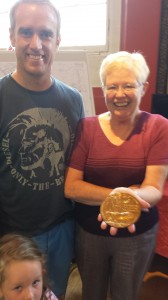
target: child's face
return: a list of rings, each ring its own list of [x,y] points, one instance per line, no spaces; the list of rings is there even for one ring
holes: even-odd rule
[[[43,273],[41,263],[38,261],[24,260],[26,261],[13,261],[8,264],[7,264],[5,272],[5,279],[0,289],[0,299],[1,297],[5,300],[40,300],[42,296],[43,280]]]

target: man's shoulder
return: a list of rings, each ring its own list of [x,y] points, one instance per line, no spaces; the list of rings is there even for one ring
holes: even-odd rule
[[[5,75],[5,76],[0,78],[0,86],[2,86],[9,83],[10,81],[10,75],[8,74],[9,75]]]
[[[67,84],[62,81],[58,80],[59,79],[54,78],[54,83],[56,88],[61,92],[61,91],[63,92],[67,92],[74,95],[78,95],[78,96],[80,95],[79,91],[75,88]]]

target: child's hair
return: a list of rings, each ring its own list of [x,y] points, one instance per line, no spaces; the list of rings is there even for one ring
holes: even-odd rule
[[[0,240],[0,286],[1,286],[5,279],[5,270],[7,265],[12,261],[24,261],[22,260],[38,261],[41,263],[43,274],[43,285],[45,288],[48,287],[48,282],[46,274],[45,256],[44,255],[33,240],[27,237],[17,234],[5,234]]]

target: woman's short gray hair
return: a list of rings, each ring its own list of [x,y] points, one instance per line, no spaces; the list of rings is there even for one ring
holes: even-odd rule
[[[125,51],[121,51],[107,55],[104,59],[101,64],[99,73],[102,86],[106,85],[105,84],[107,72],[108,71],[113,68],[117,66],[126,66],[131,69],[133,73],[134,73],[137,80],[140,84],[146,82],[148,78],[150,71],[146,61],[144,57],[141,53],[137,52],[130,53]]]

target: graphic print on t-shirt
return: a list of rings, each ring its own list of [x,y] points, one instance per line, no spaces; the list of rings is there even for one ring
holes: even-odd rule
[[[10,168],[12,177],[16,179],[18,183],[24,186],[27,185],[34,190],[45,190],[54,185],[58,186],[63,183],[64,173],[64,154],[70,146],[72,138],[71,137],[71,132],[67,120],[62,113],[54,109],[46,108],[34,108],[23,112],[16,117],[10,122],[7,133],[3,139],[2,144],[2,149],[6,159],[6,163]]]

